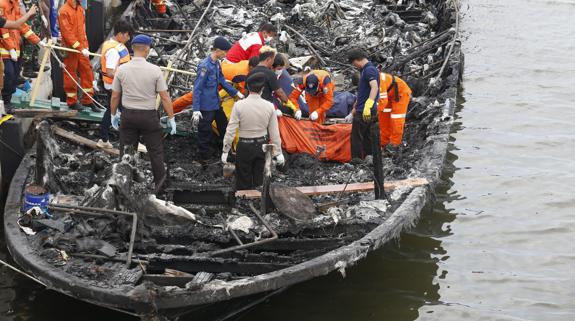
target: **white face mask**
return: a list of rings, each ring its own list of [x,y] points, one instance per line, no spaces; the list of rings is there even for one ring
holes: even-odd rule
[[[265,38],[264,37],[264,41],[267,43],[271,42],[273,39],[273,37],[269,36]]]
[[[279,77],[281,75],[283,70],[281,69],[277,70],[274,71],[277,77],[278,76]]]

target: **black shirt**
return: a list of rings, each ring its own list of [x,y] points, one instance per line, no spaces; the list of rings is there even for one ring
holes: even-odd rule
[[[274,99],[272,93],[280,88],[278,80],[275,72],[268,68],[263,66],[257,66],[252,69],[248,75],[248,77],[256,73],[261,72],[266,76],[267,80],[262,92],[261,97],[266,100],[273,103]]]
[[[3,28],[5,25],[7,21],[4,18],[0,17],[0,28]]]

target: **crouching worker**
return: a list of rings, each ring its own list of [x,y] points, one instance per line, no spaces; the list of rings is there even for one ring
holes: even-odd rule
[[[392,153],[402,142],[404,127],[407,110],[411,97],[412,91],[405,81],[400,78],[393,75],[381,72],[380,75],[380,95],[378,104],[380,111],[378,115],[380,127],[380,134],[381,146],[387,146],[386,150]]]
[[[227,119],[225,114],[221,107],[221,102],[218,90],[218,84],[231,96],[236,96],[241,99],[244,98],[243,94],[228,83],[223,75],[219,60],[225,57],[227,52],[232,46],[224,37],[217,37],[214,41],[211,54],[198,64],[198,75],[194,83],[192,109],[193,107],[193,122],[198,124],[198,153],[201,161],[205,160],[209,158],[210,143],[213,135],[212,130],[212,120],[216,122],[219,134],[226,131]]]
[[[112,119],[112,126],[120,131],[120,140],[122,145],[136,147],[141,135],[147,149],[151,164],[156,190],[160,190],[166,178],[166,171],[164,165],[163,131],[156,107],[156,94],[160,95],[163,107],[169,118],[168,123],[173,136],[176,132],[176,124],[166,82],[160,68],[146,61],[150,48],[152,40],[148,35],[137,35],[131,42],[134,54],[133,60],[119,66],[114,76],[112,84],[112,95],[110,104]],[[117,110],[121,99],[122,113]]]
[[[256,73],[247,78],[247,87],[250,95],[245,99],[235,103],[225,135],[221,160],[226,163],[237,129],[239,129],[239,140],[236,151],[236,190],[252,189],[263,184],[263,173],[265,161],[265,157],[262,146],[270,142],[276,146],[274,152],[278,165],[283,165],[285,160],[281,151],[281,140],[274,105],[260,96],[267,81],[266,75],[262,73]]]
[[[290,96],[291,102],[296,101],[304,91],[309,110],[309,119],[322,125],[325,120],[327,111],[333,106],[334,85],[331,80],[331,76],[326,70],[314,70],[303,77],[302,83],[297,86],[295,90],[293,90]]]

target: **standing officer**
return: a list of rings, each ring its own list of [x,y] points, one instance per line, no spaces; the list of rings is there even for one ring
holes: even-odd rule
[[[141,135],[148,152],[157,192],[161,188],[166,178],[166,173],[164,165],[164,151],[161,125],[156,107],[156,95],[160,95],[163,107],[169,118],[168,123],[171,129],[170,134],[174,135],[176,131],[176,125],[167,85],[160,68],[146,61],[152,41],[151,37],[144,35],[137,35],[132,41],[132,48],[135,56],[131,61],[119,66],[114,76],[112,87],[111,110],[113,127],[120,130],[120,139],[123,146],[131,146],[136,147]],[[122,110],[121,116],[118,110],[121,98]]]
[[[108,101],[111,99],[112,84],[115,72],[119,66],[131,60],[128,50],[125,45],[129,40],[134,28],[125,20],[118,20],[114,26],[114,36],[110,39],[104,42],[101,49],[102,54],[100,63],[101,65],[101,74]],[[100,148],[111,148],[113,147],[109,140],[109,130],[111,123],[111,117],[110,108],[107,108],[103,116],[100,126],[100,134],[101,138],[97,143]]]
[[[375,65],[367,59],[367,55],[362,49],[353,49],[348,52],[348,61],[361,72],[358,86],[356,103],[353,114],[351,145],[351,159],[358,158],[362,159],[366,156],[372,154],[371,141],[371,135],[372,127],[378,126],[376,112],[377,108],[376,99],[379,98],[379,72]]]
[[[202,161],[207,159],[211,141],[213,135],[211,125],[214,120],[216,121],[218,132],[223,134],[226,130],[227,122],[227,118],[221,107],[220,97],[218,91],[218,84],[231,96],[236,96],[241,99],[245,96],[227,82],[223,75],[219,60],[225,57],[227,52],[231,48],[231,44],[223,37],[217,37],[214,41],[211,54],[199,63],[197,71],[198,75],[194,83],[192,109],[193,107],[193,119],[194,123],[198,123],[198,147],[199,157]]]
[[[305,89],[306,102],[309,108],[309,120],[314,121],[322,125],[325,120],[327,111],[333,106],[334,85],[331,80],[331,76],[326,70],[313,70],[303,77],[303,81],[291,92],[290,99],[292,102],[296,102]]]
[[[283,165],[285,160],[281,150],[281,140],[274,105],[260,96],[267,80],[263,73],[256,73],[247,78],[247,86],[250,93],[246,99],[236,102],[232,110],[230,121],[225,135],[221,160],[226,163],[236,132],[239,128],[239,140],[237,145],[236,170],[236,190],[252,189],[263,184],[263,172],[265,161],[265,157],[262,146],[270,141],[276,146],[275,154],[278,165]]]
[[[94,94],[93,85],[94,76],[89,57],[88,42],[86,34],[85,19],[85,11],[81,4],[81,0],[66,0],[65,4],[60,8],[58,19],[63,45],[66,47],[81,51],[81,54],[77,53],[68,52],[63,60],[65,67],[63,70],[63,85],[66,96],[66,102],[69,108],[79,110],[86,106],[97,112],[101,111],[93,103],[91,96]],[[79,105],[77,96],[78,90],[75,80],[70,77],[68,73],[74,78],[78,77],[83,91],[81,102]]]
[[[8,29],[5,27],[0,29],[1,36],[0,39],[0,54],[3,60],[4,68],[4,82],[2,92],[2,98],[7,109],[10,109],[10,102],[13,94],[16,90],[17,82],[20,74],[21,66],[19,59],[21,53],[22,37],[34,44],[40,44],[40,38],[33,32],[28,24],[23,23],[16,29]],[[0,0],[0,16],[6,20],[13,21],[19,21],[23,16],[21,12],[20,4],[18,0]]]

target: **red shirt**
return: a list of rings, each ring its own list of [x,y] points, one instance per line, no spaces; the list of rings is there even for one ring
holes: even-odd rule
[[[247,60],[255,56],[259,56],[259,52],[260,48],[265,44],[264,39],[262,34],[258,32],[253,32],[248,34],[247,34],[234,44],[227,54],[226,59],[231,62],[236,63],[243,60]]]

